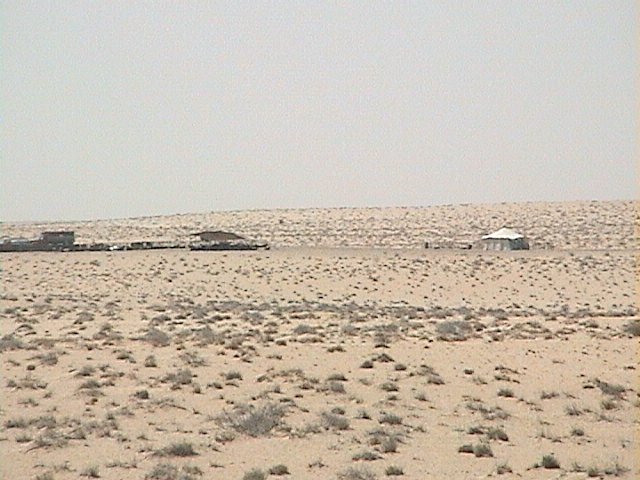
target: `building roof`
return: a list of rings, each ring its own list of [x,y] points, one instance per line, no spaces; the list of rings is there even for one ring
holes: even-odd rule
[[[482,237],[483,240],[492,239],[503,239],[514,240],[524,238],[523,235],[511,229],[504,227],[490,234],[486,235]]]
[[[212,238],[216,238],[224,240],[244,240],[244,237],[231,232],[222,231],[218,230],[210,230],[208,231],[203,231],[191,234],[193,236],[208,237]]]

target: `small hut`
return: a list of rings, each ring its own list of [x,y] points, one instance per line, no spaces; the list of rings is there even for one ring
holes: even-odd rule
[[[529,245],[525,236],[511,229],[504,227],[490,234],[483,236],[481,240],[480,245],[483,250],[496,250],[500,251],[511,250],[529,250]]]

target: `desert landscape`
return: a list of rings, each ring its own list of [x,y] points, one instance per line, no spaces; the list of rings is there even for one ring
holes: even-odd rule
[[[245,252],[195,252],[184,249],[116,252],[2,253],[0,259],[2,272],[0,350],[2,357],[1,478],[49,480],[87,478],[165,480],[230,479],[461,479],[493,477],[527,479],[640,478],[639,426],[640,422],[637,201],[437,206],[433,207],[245,211],[75,222],[2,224],[2,236],[34,237],[44,230],[74,230],[79,241],[181,240],[202,229],[226,230],[269,242],[271,250]],[[497,252],[457,249],[506,224],[528,236],[532,250]]]

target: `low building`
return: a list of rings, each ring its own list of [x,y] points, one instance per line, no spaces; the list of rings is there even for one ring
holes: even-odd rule
[[[499,251],[512,250],[529,250],[529,244],[525,236],[511,229],[504,227],[490,234],[483,236],[480,243],[480,247],[484,250],[495,250]]]
[[[49,231],[41,233],[40,242],[46,246],[50,246],[54,248],[70,248],[74,246],[75,240],[75,233],[72,231]]]
[[[200,241],[191,243],[187,246],[192,250],[211,250],[215,251],[228,250],[246,250],[269,249],[268,243],[261,241],[257,241],[249,240],[241,236],[234,233],[222,231],[204,231],[191,235],[199,237]]]
[[[245,238],[241,236],[231,232],[219,231],[204,231],[202,232],[195,233],[191,235],[200,237],[200,241],[207,242],[221,242],[236,241],[245,240]]]

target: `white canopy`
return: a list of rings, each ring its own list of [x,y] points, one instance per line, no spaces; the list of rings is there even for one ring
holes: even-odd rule
[[[486,235],[482,237],[483,240],[488,239],[503,239],[514,240],[524,238],[523,235],[511,229],[504,227],[490,234]]]

